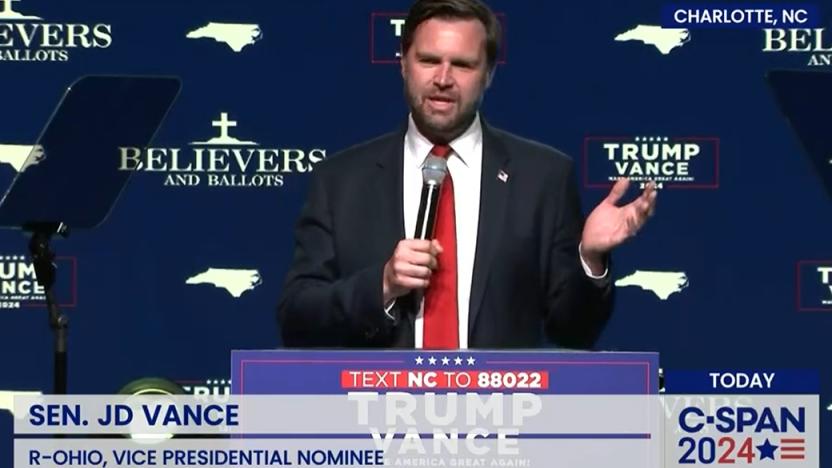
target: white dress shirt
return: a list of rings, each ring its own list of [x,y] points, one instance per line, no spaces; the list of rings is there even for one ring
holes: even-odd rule
[[[476,248],[479,216],[482,163],[482,128],[478,114],[468,129],[461,135],[449,143],[452,151],[449,156],[447,166],[453,180],[457,249],[459,348],[468,349],[468,326],[470,294]],[[403,186],[403,210],[406,235],[410,238],[415,229],[423,181],[422,176],[422,167],[434,145],[419,132],[411,115],[404,143]],[[419,349],[423,347],[423,301],[420,301],[419,308],[415,321],[415,348]],[[587,264],[580,258],[586,275],[596,279],[604,278],[607,274],[607,270],[600,276],[593,275]],[[392,306],[394,302],[385,307],[387,312]]]
[[[468,345],[468,329],[469,301],[476,245],[479,216],[482,155],[482,130],[478,115],[471,126],[461,135],[449,143],[452,151],[448,157],[447,167],[453,181],[457,247],[457,269],[459,344],[460,349],[466,349]],[[423,182],[422,167],[434,145],[418,131],[411,116],[405,139],[404,147],[403,182],[403,209],[406,234],[411,235],[415,230]],[[415,321],[415,348],[423,348],[423,301],[421,301]]]

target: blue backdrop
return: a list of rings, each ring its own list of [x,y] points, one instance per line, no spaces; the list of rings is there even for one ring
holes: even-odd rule
[[[83,74],[159,74],[180,76],[183,88],[155,140],[157,171],[137,170],[108,220],[95,231],[79,231],[53,245],[60,257],[59,296],[70,319],[70,393],[113,393],[134,379],[156,375],[193,386],[227,386],[230,350],[280,347],[274,309],[292,251],[292,231],[314,164],[327,155],[396,127],[407,117],[396,54],[396,22],[404,17],[409,1],[187,1],[21,0],[0,4],[0,82],[3,100],[0,116],[0,177],[7,185],[20,169],[19,153],[34,143],[66,86]],[[603,143],[659,142],[697,145],[687,180],[668,181],[660,193],[657,214],[635,240],[615,251],[615,281],[639,271],[661,272],[660,282],[679,280],[667,297],[651,278],[648,288],[620,286],[613,318],[599,343],[601,349],[660,351],[662,367],[678,369],[779,367],[820,369],[823,410],[832,404],[832,366],[827,349],[832,325],[830,291],[818,267],[832,266],[830,199],[778,110],[763,75],[774,68],[831,69],[809,64],[816,52],[768,51],[763,30],[693,30],[653,41],[677,45],[665,53],[649,43],[656,31],[640,32],[647,42],[623,39],[639,25],[660,25],[661,1],[516,2],[493,0],[507,32],[498,70],[482,112],[489,123],[560,148],[575,159],[586,212],[603,198],[616,168]],[[42,300],[2,290],[0,320],[0,390],[50,391],[52,341]],[[31,283],[25,237],[16,231],[0,231],[0,271],[4,289]],[[178,148],[181,168],[212,149],[224,156],[216,172],[174,171],[170,155]],[[258,172],[258,160],[242,169],[232,149],[265,149],[280,164],[278,172]],[[242,289],[199,283],[198,274],[212,270],[223,285],[244,283]],[[827,49],[832,36],[828,0],[820,5]],[[209,142],[220,135],[225,124],[228,137],[253,144]],[[0,431],[11,432],[11,416],[0,412]],[[1,453],[10,453],[10,437],[0,442]],[[822,426],[829,426],[832,413],[824,411]],[[114,155],[112,164],[133,167]]]

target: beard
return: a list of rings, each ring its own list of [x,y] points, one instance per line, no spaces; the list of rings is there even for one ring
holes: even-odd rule
[[[428,108],[427,99],[432,95],[428,93],[422,94],[417,91],[412,91],[408,83],[405,83],[405,96],[416,126],[423,135],[435,143],[447,143],[462,134],[472,124],[477,112],[482,97],[465,103],[458,95],[454,96],[454,106],[446,112],[433,112]]]

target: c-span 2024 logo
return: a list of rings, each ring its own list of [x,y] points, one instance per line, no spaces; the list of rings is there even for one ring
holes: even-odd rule
[[[763,407],[726,405],[719,407],[712,411],[694,406],[684,408],[680,413],[678,419],[679,426],[686,435],[678,439],[678,464],[729,464],[742,463],[751,464],[756,461],[773,460],[804,460],[806,456],[806,408],[799,405],[786,405]]]
[[[684,403],[670,410],[666,435],[666,464],[674,466],[699,465],[742,465],[784,467],[817,467],[819,444],[819,404],[817,392],[819,376],[809,371],[774,370],[770,371],[693,372],[688,375],[705,374],[708,382],[706,386],[687,378],[689,390],[700,389],[708,395],[677,394],[685,379],[678,376],[684,372],[668,373],[666,383],[670,398],[685,398]]]

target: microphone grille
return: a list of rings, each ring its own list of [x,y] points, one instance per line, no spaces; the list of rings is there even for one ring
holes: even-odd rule
[[[446,174],[447,164],[447,160],[441,157],[430,155],[426,160],[422,169],[423,181],[424,183],[433,184],[441,184],[443,181]]]

